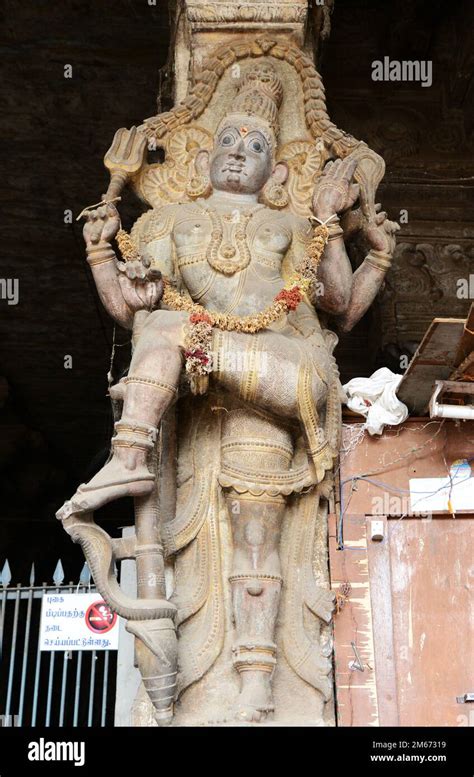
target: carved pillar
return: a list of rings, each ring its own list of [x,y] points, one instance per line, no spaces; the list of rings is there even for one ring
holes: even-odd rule
[[[193,78],[203,61],[215,47],[248,34],[276,36],[283,37],[305,49],[308,54],[312,55],[315,38],[307,35],[310,21],[317,31],[315,36],[328,34],[329,24],[329,6],[317,7],[314,16],[310,17],[307,0],[245,0],[241,3],[237,0],[179,0],[176,18],[176,43],[174,53],[175,98],[177,102],[185,98],[189,85],[189,80]]]

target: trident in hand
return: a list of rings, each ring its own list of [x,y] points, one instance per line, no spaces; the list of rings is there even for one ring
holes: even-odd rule
[[[123,128],[119,129],[115,134],[111,145],[104,157],[104,164],[110,172],[110,181],[107,191],[103,196],[101,201],[84,208],[75,220],[80,220],[87,211],[101,206],[120,201],[120,194],[130,178],[141,169],[145,161],[147,149],[147,138],[134,125],[130,130]]]
[[[123,128],[117,130],[111,145],[104,158],[104,163],[110,172],[110,183],[104,199],[109,200],[119,195],[130,177],[141,169],[144,163],[147,149],[147,137],[134,126],[130,130]]]

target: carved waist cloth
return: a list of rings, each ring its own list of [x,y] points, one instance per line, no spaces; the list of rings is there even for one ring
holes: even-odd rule
[[[252,335],[215,330],[213,335],[214,371],[218,381],[243,406],[248,407],[247,418],[240,417],[240,427],[235,430],[229,422],[224,422],[220,484],[256,494],[267,493],[273,495],[300,492],[319,483],[332,467],[336,453],[340,411],[339,382],[334,360],[320,331],[314,329],[306,338],[291,323],[283,321],[274,327]],[[258,419],[262,414],[271,420],[271,426],[264,428]]]

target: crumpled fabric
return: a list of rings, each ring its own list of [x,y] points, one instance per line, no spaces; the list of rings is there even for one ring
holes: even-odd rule
[[[396,391],[404,375],[396,374],[384,367],[376,371],[368,378],[354,378],[343,386],[347,396],[346,404],[352,410],[366,417],[364,428],[372,435],[381,435],[385,425],[397,425],[405,421],[408,416],[408,407],[397,398]]]

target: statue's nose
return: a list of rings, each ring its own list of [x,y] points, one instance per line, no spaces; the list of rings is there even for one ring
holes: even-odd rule
[[[237,159],[244,160],[246,156],[245,153],[245,146],[242,139],[240,139],[239,143],[235,146],[230,155],[235,158]]]

